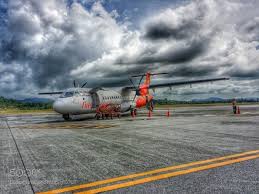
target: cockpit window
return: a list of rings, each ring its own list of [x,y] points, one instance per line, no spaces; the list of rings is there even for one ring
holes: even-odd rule
[[[85,91],[67,91],[63,93],[60,97],[61,98],[65,98],[75,96],[90,96],[89,92]]]
[[[68,92],[63,93],[60,97],[63,98],[72,97],[74,94],[74,92],[70,91]]]

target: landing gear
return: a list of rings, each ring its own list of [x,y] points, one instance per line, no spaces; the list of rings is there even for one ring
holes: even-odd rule
[[[137,115],[137,109],[132,109],[131,112],[131,116],[134,117]]]
[[[70,114],[64,114],[63,116],[64,120],[68,121],[71,120],[71,119],[69,115]]]
[[[98,114],[95,115],[95,116],[98,121],[100,119],[100,115]]]

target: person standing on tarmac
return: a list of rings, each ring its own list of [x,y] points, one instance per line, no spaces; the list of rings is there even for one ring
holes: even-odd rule
[[[236,114],[237,112],[237,103],[236,99],[233,99],[232,104],[233,109],[233,113]]]

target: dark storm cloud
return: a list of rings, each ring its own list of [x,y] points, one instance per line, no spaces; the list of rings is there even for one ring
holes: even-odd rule
[[[25,48],[21,47],[23,46],[19,44],[19,39],[12,37],[12,39],[8,40],[1,40],[0,49],[1,57],[0,55],[1,61],[3,61],[5,63],[10,63],[16,61],[25,62],[23,61],[27,60],[27,53],[25,49]]]
[[[52,83],[58,88],[62,88],[69,87],[74,78],[70,76],[70,71],[83,62],[94,60],[102,55],[102,53],[116,46],[120,38],[120,28],[109,14],[103,8],[100,3],[95,3],[89,11],[86,10],[76,2],[68,8],[64,2],[54,1],[46,1],[43,3],[33,0],[27,0],[25,1],[10,1],[8,9],[8,22],[4,25],[2,23],[2,28],[5,32],[6,36],[0,38],[0,61],[5,66],[11,66],[12,63],[25,64],[32,72],[31,77],[35,85],[40,88],[49,87]],[[17,73],[16,77],[24,76]]]
[[[259,17],[256,17],[252,19],[247,22],[243,23],[240,24],[237,28],[242,34],[246,34],[247,35],[241,38],[245,39],[250,42],[253,41],[259,41]]]
[[[259,78],[259,69],[251,70],[242,70],[242,71],[238,69],[234,69],[236,70],[230,70],[230,72],[228,73],[231,77],[242,78],[248,78],[250,79]]]
[[[195,77],[206,76],[210,76],[214,75],[218,68],[214,66],[208,66],[210,65],[204,66],[195,66],[195,64],[191,65],[184,65],[177,67],[169,74],[174,75],[175,75],[183,77]]]
[[[163,23],[163,21],[158,21],[154,23],[147,24],[146,28],[145,29],[145,33],[144,37],[148,39],[155,40],[167,39],[171,38],[176,39],[184,39],[189,37],[193,35],[193,33],[197,32],[199,28],[199,24],[194,20],[193,20],[185,23],[183,23],[179,26],[174,27],[167,23]]]
[[[150,55],[144,52],[140,57],[140,59],[137,59],[137,62],[142,64],[149,63],[181,63],[188,62],[201,55],[207,50],[207,47],[209,43],[209,40],[204,39],[200,39],[200,40],[191,41],[182,47],[178,48],[174,48],[170,49],[170,48],[165,52],[160,54],[154,53],[154,55]]]
[[[149,71],[154,72],[167,72],[176,79],[180,77],[188,80],[192,77],[207,76],[233,76],[239,79],[246,77],[253,79],[257,78],[259,53],[255,48],[259,44],[258,33],[259,20],[254,11],[249,12],[243,20],[235,16],[244,11],[244,6],[246,10],[254,10],[253,4],[245,3],[241,1],[199,0],[189,1],[174,7],[170,6],[142,18],[145,21],[130,21],[142,24],[140,29],[133,29],[129,20],[122,18],[128,16],[118,15],[117,10],[109,10],[113,13],[108,13],[100,2],[91,2],[91,6],[83,7],[84,3],[79,4],[70,0],[68,5],[65,1],[47,0],[43,1],[33,0],[10,0],[0,11],[0,31],[0,71],[7,72],[2,78],[4,86],[0,85],[1,92],[10,85],[9,91],[20,89],[25,91],[22,86],[37,89],[43,88],[48,89],[52,88],[61,89],[72,86],[72,82],[75,78],[80,83],[88,81],[88,87],[101,86],[118,86],[129,85],[128,76]],[[35,85],[27,86],[28,80]]]
[[[153,67],[145,66],[144,66],[140,64],[133,64],[129,66],[128,66],[124,69],[110,70],[112,71],[105,72],[104,70],[103,75],[103,77],[117,77],[121,78],[122,77],[127,78],[127,76],[137,75],[141,72],[147,72],[149,70],[154,69]],[[124,65],[126,64],[122,64],[120,65]]]

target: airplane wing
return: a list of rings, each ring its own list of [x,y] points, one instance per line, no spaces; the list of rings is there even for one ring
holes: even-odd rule
[[[202,83],[218,81],[225,80],[229,80],[229,78],[216,78],[212,79],[204,79],[196,80],[184,81],[180,81],[165,83],[155,84],[151,84],[149,87],[150,89],[155,88],[170,87],[174,86],[187,85],[197,84]],[[125,87],[125,89],[131,90],[135,90],[136,88],[132,86],[127,86],[129,87]]]
[[[57,92],[49,92],[37,93],[40,95],[56,95],[64,93],[59,91]]]

